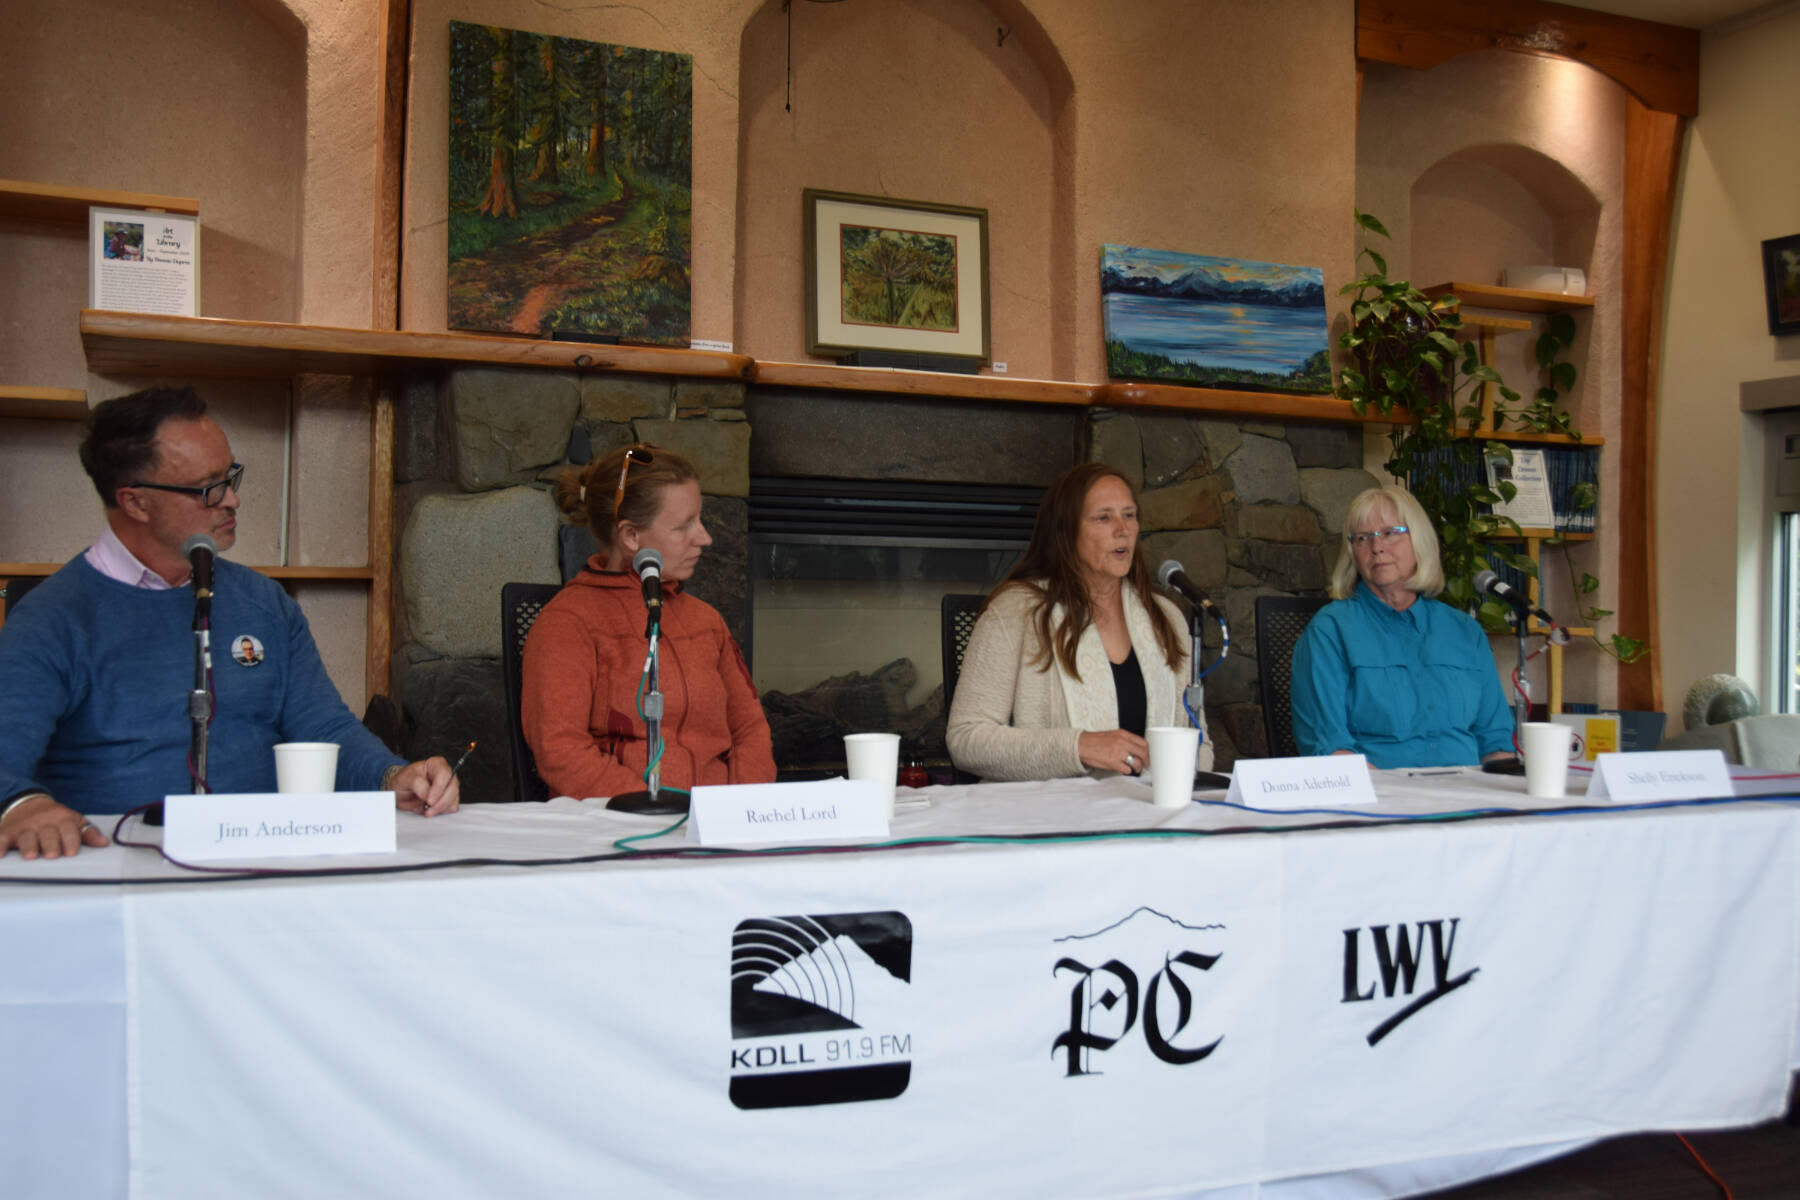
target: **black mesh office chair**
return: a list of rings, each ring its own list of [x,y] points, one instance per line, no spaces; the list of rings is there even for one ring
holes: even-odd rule
[[[502,659],[504,691],[508,711],[515,800],[543,802],[549,795],[549,789],[536,771],[534,759],[523,734],[521,706],[522,661],[526,638],[546,602],[560,590],[560,585],[510,582],[502,586]]]
[[[1260,693],[1268,752],[1271,757],[1291,757],[1299,754],[1294,737],[1291,705],[1292,657],[1297,640],[1311,618],[1329,600],[1319,597],[1267,595],[1258,597],[1255,602],[1256,637]]]
[[[947,593],[941,599],[941,643],[944,696],[944,710],[947,715],[961,669],[963,658],[979,612],[986,598],[984,595]]]
[[[39,576],[15,576],[4,580],[0,592],[0,613],[10,613],[26,593],[42,583],[45,577]]]

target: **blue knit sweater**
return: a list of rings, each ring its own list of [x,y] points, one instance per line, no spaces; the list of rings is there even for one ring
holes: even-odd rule
[[[82,813],[111,813],[193,790],[186,764],[191,732],[186,699],[194,680],[193,590],[145,591],[108,579],[79,556],[25,597],[0,628],[0,799],[38,787]],[[209,736],[208,781],[213,793],[274,792],[273,744],[286,741],[325,741],[339,744],[337,788],[374,791],[385,769],[399,761],[346,708],[326,674],[302,612],[277,583],[243,566],[221,560],[216,565],[211,631],[215,707]],[[255,655],[232,655],[247,635],[261,646],[260,662]]]

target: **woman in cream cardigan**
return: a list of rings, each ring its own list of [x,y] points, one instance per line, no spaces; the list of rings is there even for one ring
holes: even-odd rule
[[[1052,483],[1040,504],[1030,544],[1018,565],[990,597],[970,637],[948,721],[947,743],[955,765],[989,780],[1024,780],[1140,772],[1147,766],[1146,727],[1190,724],[1182,702],[1188,663],[1178,608],[1151,592],[1149,574],[1139,549],[1137,506],[1129,484],[1112,467],[1091,462],[1071,469]],[[1213,750],[1203,731],[1198,766],[1210,770]]]

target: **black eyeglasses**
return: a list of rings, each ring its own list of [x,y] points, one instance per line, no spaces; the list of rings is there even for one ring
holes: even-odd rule
[[[615,494],[613,509],[613,519],[617,522],[626,488],[628,471],[633,463],[648,465],[654,461],[654,457],[649,447],[635,446],[626,450]]]
[[[134,482],[124,486],[142,488],[198,496],[205,507],[217,507],[222,503],[226,490],[239,491],[244,472],[244,465],[234,462],[226,476],[219,481],[203,486],[187,486],[169,485],[150,482]]]

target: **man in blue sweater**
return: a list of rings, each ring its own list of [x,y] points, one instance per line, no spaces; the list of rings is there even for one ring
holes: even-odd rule
[[[56,858],[108,840],[85,814],[116,813],[194,788],[187,763],[191,727],[185,702],[194,674],[193,594],[184,542],[195,533],[209,534],[223,551],[234,543],[242,472],[223,433],[191,388],[156,388],[106,402],[93,409],[80,457],[104,502],[107,528],[96,543],[33,591],[0,626],[0,857],[15,846],[24,858]],[[221,560],[216,565],[211,606],[213,706],[205,782],[213,793],[256,793],[276,790],[272,746],[288,740],[338,743],[337,787],[341,790],[393,790],[400,808],[433,816],[457,809],[460,794],[453,773],[442,757],[408,764],[394,757],[349,711],[329,681],[302,612],[278,584],[247,568]]]

